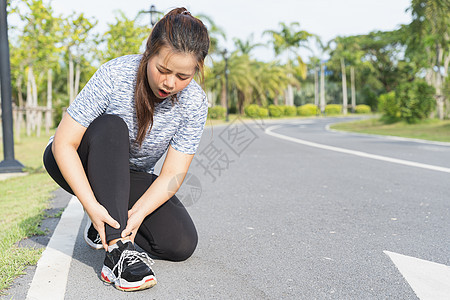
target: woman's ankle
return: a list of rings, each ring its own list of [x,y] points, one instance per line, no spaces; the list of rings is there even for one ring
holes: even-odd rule
[[[127,237],[123,238],[120,238],[114,239],[108,242],[108,246],[111,246],[117,243],[119,240],[123,242],[125,241],[129,241],[130,239]]]

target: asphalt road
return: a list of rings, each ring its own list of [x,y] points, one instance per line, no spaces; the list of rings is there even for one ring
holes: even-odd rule
[[[450,146],[393,140],[377,137],[331,132],[325,129],[327,124],[343,120],[329,118],[323,119],[282,121],[267,123],[256,121],[245,124],[237,121],[227,126],[218,126],[206,129],[189,174],[178,195],[186,205],[198,229],[199,241],[197,250],[189,260],[179,263],[156,260],[153,267],[159,283],[152,289],[131,293],[121,292],[101,282],[99,276],[104,256],[103,251],[91,250],[83,241],[81,228],[76,242],[66,290],[66,299],[331,299],[417,299],[412,289],[386,254],[385,250],[448,265],[450,256],[450,210],[449,173],[409,166],[312,147],[268,135],[263,131],[272,127],[272,132],[299,139],[372,154],[438,166],[450,167]]]

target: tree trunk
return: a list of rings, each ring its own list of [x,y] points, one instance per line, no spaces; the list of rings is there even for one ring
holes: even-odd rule
[[[27,77],[27,95],[25,108],[26,110],[26,130],[27,136],[31,136],[32,124],[32,118],[31,109],[33,100],[32,99],[32,91],[31,76],[32,72],[31,71],[31,67],[28,68]]]
[[[318,108],[319,106],[319,78],[318,80],[319,69],[317,66],[314,71],[314,82],[315,86],[314,91],[315,100],[314,103]]]
[[[434,86],[433,83],[433,70],[431,68],[427,68],[429,69],[426,69],[425,78],[426,83],[432,86]],[[437,100],[436,102],[436,106],[435,110],[432,110],[430,114],[430,118],[435,118],[435,116],[437,112]]]
[[[439,119],[442,120],[444,119],[444,104],[445,102],[444,97],[442,94],[442,74],[441,76],[439,69],[434,75],[434,86],[436,90],[436,94],[435,96],[437,105],[438,115]]]
[[[343,101],[343,114],[346,115],[347,113],[347,108],[348,102],[347,93],[346,76],[346,72],[345,67],[344,58],[341,58],[341,64],[342,82]]]
[[[245,101],[245,97],[244,93],[240,90],[238,90],[238,104],[237,102],[238,106],[238,110],[240,114],[243,110],[244,105]],[[259,97],[258,99],[260,99]]]
[[[294,105],[294,94],[292,85],[289,83],[285,91],[285,96],[284,94],[285,100],[285,105],[290,106]],[[287,75],[289,81],[291,81],[293,77],[293,75],[289,72]],[[288,55],[288,62],[289,70],[291,70],[292,69],[290,60]]]
[[[20,73],[17,79],[16,85],[18,92],[18,105],[19,107],[23,107],[23,102],[22,87],[22,83],[23,77]]]
[[[213,107],[215,104],[215,98],[216,100],[215,92],[214,92],[210,90],[208,90],[206,94],[207,94],[208,103],[208,107]]]
[[[32,130],[38,130],[38,114],[39,114],[37,110],[38,104],[38,97],[37,92],[38,94],[36,80],[32,69],[30,66],[31,73],[31,77],[32,95],[32,118],[31,116],[32,122]],[[37,133],[37,136],[39,136],[39,133]]]
[[[289,84],[287,87],[285,95],[285,105],[290,106],[294,105],[293,104],[293,89],[292,85]]]
[[[262,106],[262,101],[261,97],[257,97],[256,102],[259,106]]]
[[[279,105],[279,98],[278,100],[279,95],[276,95],[274,98],[274,105]]]
[[[74,98],[73,99],[76,97],[79,91],[80,75],[81,71],[80,68],[80,64],[79,61],[76,65],[75,75],[75,79],[73,95]]]
[[[322,113],[325,111],[326,102],[325,97],[325,86],[324,63],[321,63],[321,73],[320,92],[320,109]]]
[[[68,90],[69,94],[69,104],[72,103],[72,102],[74,98],[74,69],[73,60],[71,55],[69,52],[69,81],[68,79],[69,86]]]
[[[448,68],[450,61],[450,55],[444,56],[444,49],[441,44],[435,44],[435,55],[432,61],[430,61],[430,67],[427,71],[425,78],[428,84],[434,87],[436,91],[435,94],[437,113],[440,120],[443,120],[446,115],[445,106],[447,101],[446,96],[443,92],[444,85],[448,72]],[[443,73],[440,72],[443,67]]]
[[[15,138],[18,142],[20,141],[20,137],[22,122],[23,117],[22,115],[22,111],[20,111],[24,108],[24,104],[22,92],[22,83],[23,77],[21,73],[20,73],[17,79],[16,85],[18,92],[18,104],[16,117],[15,124]]]
[[[220,101],[222,107],[226,108],[226,98],[227,96],[226,91],[225,84],[223,84],[221,92],[221,96]]]
[[[21,124],[22,122],[22,116],[21,107],[17,107],[16,105],[15,110],[16,110],[15,115],[14,125],[15,127],[15,140],[20,143]]]
[[[445,99],[443,95],[442,94],[442,74],[441,76],[439,69],[437,72],[432,69],[428,69],[425,78],[427,83],[435,88],[435,95],[434,97],[436,101],[436,108],[437,114],[439,119],[442,120],[444,119],[444,107]],[[432,113],[431,115],[432,119],[434,117],[434,113]]]
[[[356,99],[355,82],[355,71],[353,66],[352,65],[350,69],[351,75],[351,99],[352,113],[355,113],[356,105]]]
[[[450,61],[450,54],[446,56],[446,57],[444,60],[444,75],[442,85],[445,86],[445,83],[448,79],[448,72]],[[445,114],[447,118],[450,118],[450,100],[446,94],[443,94],[446,108],[446,114]]]
[[[50,129],[52,125],[52,110],[51,112],[52,106],[52,69],[48,69],[47,92],[47,105],[45,113],[45,127],[46,133],[48,136]]]
[[[444,83],[443,77],[441,73],[441,69],[443,57],[443,49],[440,44],[436,44],[436,65],[437,67],[435,71],[435,81],[436,97],[438,108],[438,115],[440,120],[444,120],[444,113],[445,115],[444,107],[445,101],[444,96],[442,92],[443,86],[443,81]]]

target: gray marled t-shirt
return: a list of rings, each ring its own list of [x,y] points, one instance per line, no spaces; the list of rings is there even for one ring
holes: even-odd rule
[[[178,100],[174,102],[169,98],[155,106],[152,129],[146,136],[141,148],[135,143],[137,135],[137,121],[134,100],[137,71],[142,55],[126,55],[112,60],[102,65],[92,77],[67,110],[70,116],[82,126],[87,127],[94,119],[103,114],[110,114],[120,116],[128,126],[130,141],[130,169],[152,173],[155,165],[170,145],[176,150],[188,154],[194,154],[199,144],[206,120],[208,107],[205,93],[202,89],[194,80],[183,90],[178,95]]]

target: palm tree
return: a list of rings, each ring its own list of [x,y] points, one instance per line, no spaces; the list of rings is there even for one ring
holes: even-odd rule
[[[82,58],[86,52],[87,44],[89,48],[94,46],[90,42],[91,37],[90,34],[91,30],[96,26],[97,22],[95,19],[91,20],[85,17],[83,13],[77,15],[74,13],[64,21],[64,42],[68,58],[68,82],[69,104],[73,101],[79,89],[81,72],[81,66]]]
[[[249,55],[250,57],[250,52],[256,48],[259,47],[264,46],[264,44],[260,43],[253,43],[253,34],[251,34],[245,41],[238,38],[234,38],[233,40],[235,44],[237,50],[242,54]]]
[[[270,35],[272,39],[271,41],[273,45],[274,51],[277,56],[283,53],[287,53],[287,64],[288,66],[292,65],[293,58],[297,58],[298,62],[302,62],[301,57],[298,61],[299,56],[298,51],[301,48],[309,48],[306,44],[311,37],[314,37],[314,35],[306,31],[299,29],[300,25],[298,22],[293,22],[288,25],[287,26],[284,22],[280,22],[281,27],[282,27],[280,31],[270,30],[264,31],[263,34]],[[286,99],[286,105],[293,105],[293,92],[292,85],[289,84],[287,88]],[[306,64],[300,67],[305,68]],[[289,74],[289,76],[293,76],[293,74]]]
[[[292,79],[292,77],[289,78],[288,73],[285,66],[281,65],[278,62],[275,61],[266,63],[262,62],[256,62],[254,65],[254,71],[256,79],[258,83],[254,90],[254,97],[259,105],[266,105],[269,98],[274,99],[274,104],[278,105],[278,97],[284,95],[284,92]]]
[[[325,80],[324,63],[323,58],[329,50],[329,44],[325,45],[321,40],[319,36],[315,36],[316,47],[319,53],[311,57],[309,64],[314,70],[314,104],[323,112],[326,104],[325,97]],[[320,84],[319,81],[319,73],[320,75]]]
[[[346,75],[346,70],[350,65],[351,87],[351,107],[353,112],[355,110],[356,102],[355,72],[355,67],[361,74],[361,70],[364,69],[367,64],[363,58],[365,53],[361,48],[363,44],[362,40],[364,36],[350,36],[348,37],[337,37],[329,42],[335,46],[330,52],[330,58],[327,64],[327,67],[336,72],[340,71],[342,83],[343,105],[344,114],[347,113],[347,98]]]
[[[210,45],[209,54],[220,54],[221,50],[219,46],[219,36],[226,40],[226,35],[223,29],[216,24],[211,17],[208,16],[204,14],[200,14],[196,16],[196,17],[203,21],[202,22],[206,23],[205,26],[207,27],[210,38]]]
[[[436,91],[435,95],[439,118],[444,119],[444,105],[447,99],[444,91],[445,81],[448,75],[450,60],[450,1],[422,0],[412,0],[411,5],[409,9],[412,13],[412,22],[409,26],[411,33],[409,37],[408,45],[412,52],[417,52],[421,53],[417,57],[425,58],[426,72],[425,78],[429,84],[435,87]]]
[[[314,103],[318,108],[319,106],[319,75],[320,63],[321,61],[319,57],[314,56],[310,58],[309,66],[314,70]]]
[[[222,93],[222,85],[224,85],[225,77],[223,73],[221,74],[217,73],[218,69],[216,65],[215,59],[219,58],[219,61],[222,57],[222,50],[220,49],[219,42],[220,37],[226,40],[226,35],[222,28],[217,25],[210,17],[204,14],[200,14],[195,17],[200,19],[205,25],[207,27],[210,39],[210,45],[209,54],[205,63],[204,73],[205,77],[203,78],[206,80],[199,82],[202,86],[207,92],[208,98],[210,102],[210,106],[215,104],[215,96],[217,92]],[[222,99],[225,99],[225,89],[223,89]],[[222,72],[224,69],[224,65],[223,63]],[[222,105],[225,107],[225,104]]]
[[[241,55],[235,50],[230,56],[228,60],[228,64],[229,76],[228,75],[229,86],[231,90],[236,90],[238,94],[238,105],[242,105],[250,93],[252,89],[256,84],[251,67],[251,62],[248,55]],[[221,104],[225,108],[226,87],[225,86],[225,63],[224,59],[219,61],[213,61],[211,67],[205,68],[205,88],[210,91],[220,94]]]

